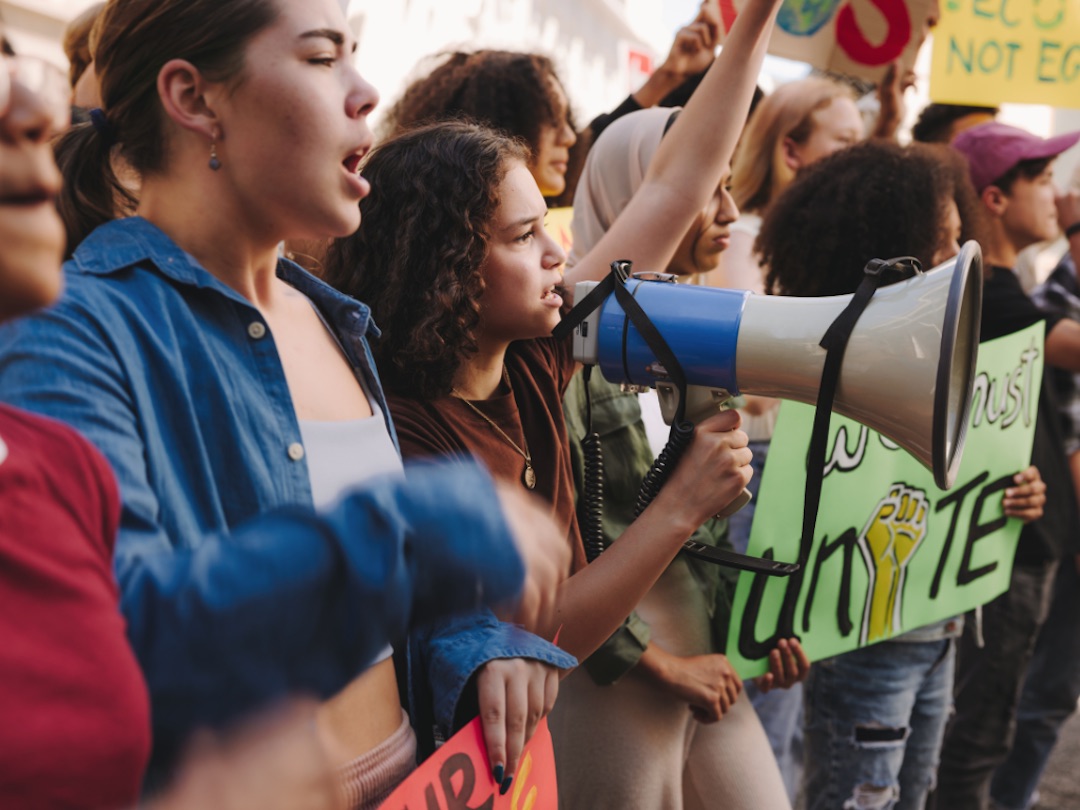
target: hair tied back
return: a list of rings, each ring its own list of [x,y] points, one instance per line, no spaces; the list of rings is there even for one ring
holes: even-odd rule
[[[89,116],[93,127],[103,141],[106,147],[112,147],[116,142],[116,134],[104,111],[100,108],[94,108],[89,111]]]

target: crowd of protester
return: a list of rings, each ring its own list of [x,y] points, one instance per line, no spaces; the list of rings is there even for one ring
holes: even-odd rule
[[[1080,596],[1080,282],[1080,189],[1057,190],[1051,168],[1080,132],[1044,139],[996,121],[996,108],[929,105],[905,147],[895,139],[905,72],[894,64],[881,84],[879,118],[867,127],[847,84],[819,75],[763,93],[755,86],[780,0],[748,0],[719,52],[719,7],[707,1],[642,88],[578,131],[568,78],[544,55],[485,49],[444,54],[394,102],[377,139],[367,124],[380,95],[355,69],[353,40],[337,0],[107,0],[73,21],[65,40],[70,80],[62,100],[4,40],[0,84],[0,650],[0,807],[375,808],[443,742],[479,716],[494,789],[507,794],[538,722],[550,719],[562,808],[1028,809],[1060,728],[1080,698],[1080,637],[1072,623]],[[1032,458],[999,499],[1004,514],[1023,523],[1007,591],[984,607],[811,665],[797,638],[779,638],[763,675],[744,684],[724,654],[736,572],[678,554],[684,542],[746,551],[754,507],[721,517],[764,472],[779,403],[751,396],[701,422],[666,484],[647,505],[636,500],[655,455],[646,427],[656,402],[578,367],[570,340],[552,336],[580,281],[603,280],[615,259],[713,286],[798,297],[853,293],[870,259],[905,255],[933,268],[974,239],[986,260],[982,341],[1045,322],[1046,340]],[[1065,233],[1069,251],[1030,298],[1014,272],[1020,251]],[[570,255],[543,228],[548,206],[574,204]],[[591,441],[604,452],[603,513],[590,494]]]

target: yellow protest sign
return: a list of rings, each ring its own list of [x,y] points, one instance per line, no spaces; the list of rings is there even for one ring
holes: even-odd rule
[[[572,247],[572,227],[573,211],[572,207],[549,208],[545,221],[545,227],[549,234],[558,242],[568,255]]]
[[[941,21],[935,30],[930,90],[931,99],[938,102],[993,106],[1005,102],[1043,104],[1060,107],[1080,107],[1080,0],[943,0]]]

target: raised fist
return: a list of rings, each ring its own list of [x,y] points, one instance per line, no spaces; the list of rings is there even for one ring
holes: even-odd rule
[[[865,644],[893,636],[900,624],[904,578],[907,565],[926,535],[928,506],[925,492],[899,483],[891,487],[888,495],[877,504],[858,541],[867,569],[870,581],[861,632],[860,641]]]

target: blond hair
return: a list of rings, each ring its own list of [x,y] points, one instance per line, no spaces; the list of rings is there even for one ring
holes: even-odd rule
[[[812,113],[828,106],[837,98],[854,99],[854,94],[847,86],[823,77],[811,77],[782,85],[760,102],[748,121],[733,160],[732,195],[740,211],[762,213],[768,205],[794,178],[794,173],[783,159],[783,142],[788,137],[798,144],[805,143],[813,131]]]

